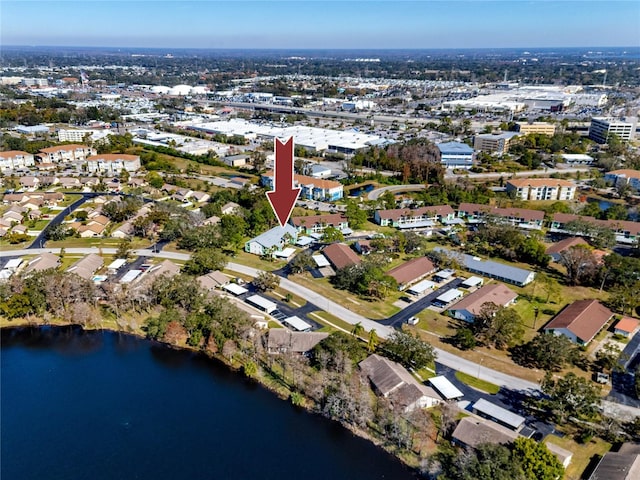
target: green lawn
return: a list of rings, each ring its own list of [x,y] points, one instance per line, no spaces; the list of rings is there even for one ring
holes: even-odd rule
[[[455,376],[458,380],[473,388],[480,390],[493,395],[499,393],[500,387],[489,382],[482,380],[470,375],[457,371],[456,370]]]
[[[327,312],[319,310],[320,311],[315,311],[310,314],[311,318],[325,326],[326,327],[319,331],[333,332],[331,331],[345,331],[350,333],[354,327],[350,324],[342,320]],[[365,332],[362,334],[362,338],[368,340],[369,336],[368,332]]]
[[[594,455],[603,455],[611,449],[611,445],[603,440],[596,437],[586,444],[580,444],[576,442],[568,435],[561,438],[555,435],[549,435],[545,438],[545,442],[552,443],[572,452],[573,457],[565,472],[565,480],[576,480],[580,479],[584,471],[589,464]]]

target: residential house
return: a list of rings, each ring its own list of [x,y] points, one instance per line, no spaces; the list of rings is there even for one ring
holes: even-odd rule
[[[103,258],[99,255],[92,253],[74,263],[66,271],[70,273],[74,273],[87,280],[90,280],[93,276],[104,264]]]
[[[640,328],[640,320],[630,317],[625,316],[618,321],[614,328],[614,333],[628,338],[633,337],[637,333]]]
[[[525,178],[521,179],[512,179],[507,181],[506,186],[507,193],[514,195],[519,200],[556,200],[560,201],[567,200],[572,200],[575,196],[577,187],[574,182],[566,180],[550,178]]]
[[[329,180],[316,178],[294,174],[294,186],[301,187],[301,197],[308,199],[326,201],[333,201],[341,199],[344,195],[343,186],[341,183]],[[262,185],[269,189],[273,189],[273,171],[269,171],[262,175],[261,180]]]
[[[295,227],[299,234],[304,234],[321,233],[328,227],[333,227],[341,231],[349,228],[348,219],[342,214],[336,213],[334,214],[330,214],[306,216],[291,217],[289,223]]]
[[[34,155],[27,152],[13,150],[15,151],[8,151],[0,152],[0,171],[13,170],[34,166],[35,162],[34,159]]]
[[[412,284],[435,272],[437,269],[433,262],[426,257],[423,256],[412,259],[388,271],[387,274],[397,281],[399,290],[404,290]]]
[[[276,252],[282,251],[285,246],[289,244],[295,244],[297,237],[297,230],[291,225],[288,224],[283,227],[277,226],[246,242],[245,247],[246,252],[262,256],[265,255],[272,255]]]
[[[221,207],[221,214],[224,215],[234,215],[239,214],[237,213],[241,211],[241,206],[234,202],[228,202]]]
[[[471,417],[464,417],[459,422],[452,434],[452,441],[461,447],[475,449],[480,445],[486,443],[507,445],[519,437],[518,433],[494,422]]]
[[[451,251],[445,248],[437,247],[433,250],[447,255],[460,262],[461,266],[470,272],[518,286],[523,286],[533,281],[535,277],[535,272],[525,269],[490,260],[485,260],[466,254]]]
[[[211,291],[217,288],[220,288],[230,283],[231,279],[226,275],[221,272],[217,270],[198,277],[197,278],[200,286],[208,291]]]
[[[562,240],[553,244],[547,248],[546,253],[548,255],[551,257],[553,261],[557,262],[560,260],[562,252],[566,251],[572,247],[579,246],[589,247],[589,244],[583,238],[579,237],[570,237]]]
[[[446,142],[446,143],[435,144],[439,151],[440,163],[447,169],[469,169],[473,166],[474,156],[474,149],[466,144],[459,142]]]
[[[594,299],[587,299],[573,302],[565,308],[549,322],[548,322],[543,331],[565,336],[575,343],[582,345],[587,345],[607,324],[613,316],[612,312],[598,301]]]
[[[439,205],[437,206],[428,206],[415,209],[400,209],[376,210],[374,214],[374,221],[382,226],[391,226],[402,229],[432,227],[437,222],[449,221],[455,218],[455,212],[451,206],[447,205]]]
[[[28,190],[34,190],[38,188],[40,184],[41,181],[39,177],[31,176],[22,176],[24,177],[20,177],[19,182],[21,187]]]
[[[640,170],[624,169],[611,171],[606,173],[604,177],[606,181],[613,185],[618,186],[629,185],[632,189],[636,191],[640,191]]]
[[[294,353],[303,354],[312,350],[316,345],[329,336],[329,334],[324,332],[294,332],[286,328],[273,328],[269,330],[267,338],[267,352],[271,354],[286,353]]]
[[[335,270],[341,269],[351,265],[358,265],[361,261],[360,257],[348,246],[342,243],[333,243],[323,249],[322,253],[330,263]]]
[[[589,477],[589,480],[637,480],[640,476],[640,444],[628,443],[624,443],[617,452],[608,452],[602,457]]]
[[[442,402],[442,398],[430,387],[426,386],[419,382],[401,365],[376,354],[373,354],[358,364],[360,369],[369,380],[378,394],[388,399],[391,403],[394,409],[404,412],[409,412],[419,408],[430,408]]]
[[[118,175],[124,170],[131,172],[136,172],[141,168],[140,157],[136,155],[118,154],[102,154],[90,157],[87,161],[87,169],[89,173],[96,174]]]
[[[464,298],[449,309],[450,315],[457,319],[469,322],[473,322],[475,318],[481,311],[484,304],[488,303],[492,303],[500,307],[507,307],[511,305],[517,300],[518,294],[513,291],[505,285],[501,283],[492,283],[486,285],[471,293]]]
[[[59,178],[59,184],[62,188],[67,189],[77,189],[81,187],[81,183],[79,178],[73,177],[63,177]]]
[[[204,203],[210,200],[210,196],[208,193],[200,191],[194,191],[192,195],[192,199],[197,203]]]
[[[46,252],[41,254],[29,261],[25,269],[25,275],[37,271],[41,271],[53,268],[56,269],[60,266],[61,262],[59,256]]]

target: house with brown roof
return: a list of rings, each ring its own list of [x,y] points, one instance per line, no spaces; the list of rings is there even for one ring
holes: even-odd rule
[[[322,253],[327,259],[335,270],[341,269],[351,265],[356,265],[362,262],[360,258],[348,245],[341,243],[334,243],[324,248]]]
[[[558,242],[553,243],[546,251],[547,255],[551,256],[553,261],[558,262],[561,257],[561,253],[567,250],[572,247],[577,246],[583,246],[587,247],[590,245],[581,237],[570,237],[562,240]]]
[[[369,380],[377,393],[389,400],[394,408],[403,412],[408,412],[420,408],[430,408],[442,402],[442,397],[433,389],[419,382],[401,365],[376,354],[373,354],[359,364],[360,369]]]
[[[398,284],[399,290],[404,290],[412,284],[437,271],[436,267],[432,261],[426,257],[416,257],[388,271],[387,274],[396,280]]]
[[[625,316],[618,321],[614,328],[614,333],[628,338],[633,337],[637,333],[640,328],[640,320],[630,317]]]
[[[269,330],[267,337],[267,352],[271,354],[285,353],[289,352],[303,354],[313,349],[316,345],[329,336],[327,332],[294,332],[286,328],[273,328]]]
[[[449,309],[449,313],[455,318],[461,320],[469,322],[473,322],[475,318],[481,311],[483,305],[487,303],[493,303],[501,307],[507,307],[511,305],[517,300],[518,294],[502,283],[492,283],[484,286],[468,295]]]
[[[226,275],[221,272],[217,270],[198,277],[196,277],[201,287],[209,291],[219,288],[229,283],[230,283],[230,278]]]
[[[587,300],[577,301],[569,305],[551,320],[544,328],[545,332],[565,336],[575,343],[582,345],[586,345],[605,327],[609,320],[613,317],[613,313],[596,300]]]
[[[75,222],[72,226],[79,234],[81,238],[94,238],[103,235],[106,228],[105,226],[98,223],[85,224],[85,225]]]
[[[507,445],[518,438],[519,434],[508,428],[494,422],[472,417],[466,417],[461,419],[452,434],[452,441],[459,446],[467,448],[476,448],[480,445],[486,443]]]
[[[52,253],[45,252],[30,260],[25,270],[25,275],[37,271],[41,271],[53,268],[55,269],[59,267],[61,263],[60,258]]]
[[[104,260],[100,255],[92,253],[74,263],[66,271],[70,273],[74,273],[87,280],[90,280],[93,276],[104,264]]]
[[[290,217],[289,223],[295,227],[299,233],[309,234],[316,233],[321,233],[328,227],[333,227],[341,231],[344,229],[348,228],[348,219],[342,214],[337,213],[333,214]]]

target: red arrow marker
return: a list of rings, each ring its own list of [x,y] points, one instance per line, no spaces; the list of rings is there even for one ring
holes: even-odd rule
[[[283,144],[279,139],[275,138],[275,154],[274,171],[273,190],[266,193],[268,199],[281,226],[283,227],[287,224],[296,201],[302,189],[298,187],[293,188],[293,173],[294,169],[293,152],[293,137],[291,137]]]

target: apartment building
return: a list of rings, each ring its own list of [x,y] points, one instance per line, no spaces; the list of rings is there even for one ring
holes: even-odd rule
[[[449,221],[455,219],[455,212],[451,206],[447,205],[439,205],[437,206],[428,206],[415,209],[400,209],[376,210],[374,214],[374,221],[382,226],[391,226],[402,229],[408,228],[433,227],[435,222]]]
[[[86,145],[78,144],[68,144],[42,149],[37,155],[41,163],[68,163],[78,161],[85,161],[90,156],[96,154],[96,150]]]
[[[624,141],[628,141],[634,138],[635,131],[637,122],[637,118],[631,118],[627,120],[608,117],[594,117],[591,122],[588,136],[590,138],[598,143],[603,144],[607,142],[610,136],[614,134]]]
[[[552,136],[555,134],[556,126],[557,125],[549,123],[543,122],[535,122],[531,123],[525,122],[517,122],[517,131],[522,134],[526,135],[531,134],[540,134]]]
[[[294,185],[302,188],[301,197],[307,199],[327,201],[333,201],[341,199],[344,195],[343,186],[341,183],[324,179],[320,179],[296,174],[294,177]],[[262,176],[261,181],[262,185],[268,188],[273,188],[273,171],[268,171]]]
[[[436,145],[440,152],[440,161],[443,166],[448,169],[469,169],[473,166],[474,154],[473,148],[461,142],[445,142]]]
[[[576,193],[576,185],[572,182],[567,180],[548,178],[540,178],[538,179],[514,179],[507,181],[506,187],[507,193],[515,192],[515,198],[522,200],[570,200],[574,198]]]
[[[0,152],[0,171],[16,169],[32,166],[34,165],[34,155],[23,151],[7,151],[3,152]]]
[[[637,191],[640,191],[640,171],[636,170],[628,169],[621,169],[619,170],[611,171],[606,173],[604,178],[608,182],[616,186],[624,185],[628,185]]]
[[[136,172],[141,168],[140,157],[136,155],[118,154],[103,154],[90,157],[87,162],[87,169],[89,173],[105,173],[109,175],[117,175],[123,170],[130,172]]]
[[[501,155],[508,152],[511,143],[515,137],[516,137],[522,134],[518,132],[499,132],[501,133],[479,134],[474,137],[474,150],[490,153],[494,153]]]

